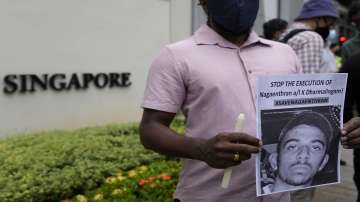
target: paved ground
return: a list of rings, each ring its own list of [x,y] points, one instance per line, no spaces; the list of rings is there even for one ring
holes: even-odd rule
[[[341,183],[336,185],[332,185],[316,189],[315,197],[313,201],[316,202],[356,202],[357,192],[354,184],[352,180],[353,174],[352,150],[343,150],[342,153],[342,159],[343,159],[347,162],[347,166],[341,166],[341,173],[342,177],[341,179]]]

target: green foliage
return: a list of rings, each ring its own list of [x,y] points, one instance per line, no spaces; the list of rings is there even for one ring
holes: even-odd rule
[[[143,164],[147,164],[157,159],[163,159],[164,157],[150,151],[144,149],[139,142],[137,124],[130,124],[126,125],[111,125],[104,127],[87,128],[73,131],[54,131],[22,136],[10,138],[0,141],[0,202],[37,201],[57,201],[61,198],[66,198],[76,193],[82,192],[93,189],[103,182],[107,176],[115,174],[118,169],[127,170]]]
[[[180,166],[179,162],[175,161],[159,161],[150,164],[149,166],[141,166],[126,172],[120,171],[114,176],[107,178],[106,183],[99,188],[84,195],[78,195],[71,201],[82,202],[100,201],[103,202],[133,202],[137,201],[146,202],[153,202],[157,201],[166,202],[171,202],[173,193],[176,187]]]
[[[59,201],[59,199],[70,198],[79,193],[85,193],[95,189],[103,184],[106,178],[117,174],[119,169],[125,171],[129,170],[141,165],[146,165],[154,161],[168,158],[145,149],[139,142],[139,137],[138,124],[115,124],[102,127],[94,127],[75,130],[60,130],[24,135],[20,135],[0,140],[0,202],[26,202]],[[172,128],[180,133],[184,132],[183,118],[177,117],[172,124]]]
[[[185,134],[185,118],[183,114],[178,114],[172,122],[170,127],[175,131],[180,134]]]

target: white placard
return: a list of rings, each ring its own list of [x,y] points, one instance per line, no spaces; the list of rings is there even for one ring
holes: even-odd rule
[[[257,194],[259,196],[288,191],[298,190],[318,186],[332,184],[340,182],[340,159],[339,128],[342,127],[343,118],[342,118],[346,87],[347,74],[305,74],[301,75],[290,75],[262,76],[258,77],[257,86],[257,135],[263,142],[263,146],[260,153],[257,157],[256,164],[256,172]]]

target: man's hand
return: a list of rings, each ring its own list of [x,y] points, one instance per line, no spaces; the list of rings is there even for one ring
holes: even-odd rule
[[[204,142],[201,147],[201,160],[205,161],[210,167],[221,169],[226,168],[240,164],[243,161],[250,159],[252,154],[258,153],[262,145],[261,141],[254,137],[243,133],[221,133],[216,136]],[[238,154],[238,159],[237,161],[234,154]]]
[[[357,117],[350,120],[350,121],[344,124],[344,128],[341,131],[341,142],[344,148],[347,149],[359,149],[360,147],[360,117]]]

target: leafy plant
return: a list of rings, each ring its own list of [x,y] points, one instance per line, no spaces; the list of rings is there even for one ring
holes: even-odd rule
[[[17,202],[22,201],[26,202],[59,201],[59,199],[70,198],[79,193],[84,193],[94,189],[102,185],[109,176],[116,175],[119,169],[126,171],[141,165],[146,165],[154,161],[167,158],[151,151],[145,149],[139,142],[139,137],[138,124],[114,124],[101,127],[93,127],[74,130],[60,130],[36,133],[32,134],[21,134],[8,138],[0,140],[0,202]],[[174,122],[172,128],[177,131],[185,131],[181,121],[177,118]]]
[[[119,171],[117,174],[106,179],[106,183],[99,188],[84,195],[78,195],[71,201],[76,202],[94,201],[109,202],[133,202],[137,201],[146,202],[153,202],[157,201],[166,202],[171,202],[173,193],[177,183],[180,166],[179,162],[175,161],[158,161],[146,166],[141,166],[129,171]]]
[[[72,131],[54,131],[10,138],[0,141],[0,201],[4,202],[11,201],[56,201],[60,198],[68,197],[75,193],[93,189],[103,182],[107,176],[114,174],[119,169],[127,170],[143,164],[147,164],[157,159],[165,158],[153,152],[144,149],[139,142],[136,123],[127,125],[112,125],[104,127],[89,128]]]

